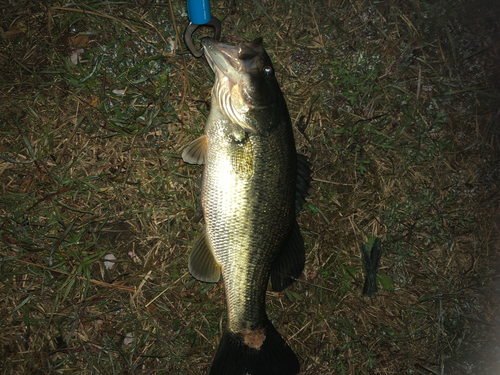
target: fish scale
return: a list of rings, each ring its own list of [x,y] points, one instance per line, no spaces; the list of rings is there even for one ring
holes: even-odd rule
[[[265,301],[267,286],[271,277],[273,290],[282,290],[299,277],[304,265],[304,245],[296,220],[297,202],[303,202],[309,186],[310,176],[309,164],[296,153],[293,131],[285,101],[273,72],[271,60],[262,47],[262,38],[233,47],[208,38],[201,40],[205,53],[216,78],[212,92],[211,107],[205,126],[204,135],[187,146],[182,155],[186,162],[204,165],[201,194],[201,204],[205,221],[205,228],[196,241],[190,256],[189,269],[192,275],[202,281],[217,282],[222,274],[227,302],[228,323],[208,375],[293,375],[299,372],[299,364],[296,356],[267,318]]]
[[[283,131],[275,132],[271,138],[265,139],[261,136],[250,135],[246,142],[252,145],[245,153],[234,152],[234,148],[241,149],[241,145],[226,141],[228,132],[221,132],[221,139],[210,137],[211,129],[206,130],[211,141],[207,159],[219,168],[215,171],[208,170],[204,175],[202,186],[202,206],[205,213],[206,231],[217,261],[221,266],[227,295],[229,318],[229,329],[235,333],[262,326],[265,315],[265,288],[254,288],[255,285],[267,285],[271,266],[278,254],[275,249],[281,248],[291,229],[294,209],[295,173],[291,168],[285,169],[268,162],[283,157],[283,149],[288,147],[288,158],[292,160],[295,149],[286,145],[286,129],[283,125]],[[254,169],[258,169],[260,173],[241,173],[238,166],[254,159]],[[265,147],[277,141],[283,143],[282,147]],[[217,122],[216,127],[225,127]],[[262,317],[258,321],[253,317]]]

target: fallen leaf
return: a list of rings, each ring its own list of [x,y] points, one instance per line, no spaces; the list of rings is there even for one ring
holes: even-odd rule
[[[70,38],[70,44],[76,47],[85,47],[89,45],[89,37],[85,35],[80,35]]]
[[[79,55],[83,53],[85,51],[82,49],[72,49],[72,55],[70,56],[70,60],[73,64],[77,65],[79,61]]]
[[[132,343],[134,339],[133,334],[132,332],[128,332],[124,340],[124,345],[128,345]]]
[[[116,257],[112,254],[107,254],[104,258],[104,259],[108,260],[104,262],[104,266],[108,269],[111,269],[115,264],[114,260],[116,260]]]
[[[92,99],[90,103],[89,102],[87,107],[92,107],[98,102],[99,98],[97,97],[96,97]]]

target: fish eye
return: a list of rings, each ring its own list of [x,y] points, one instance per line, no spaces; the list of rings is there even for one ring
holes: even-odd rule
[[[265,66],[263,69],[264,74],[267,76],[271,76],[273,73],[273,69],[269,66]]]

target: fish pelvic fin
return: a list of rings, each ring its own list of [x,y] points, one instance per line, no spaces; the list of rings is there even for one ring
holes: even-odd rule
[[[183,150],[182,157],[185,162],[191,164],[204,164],[206,159],[207,152],[208,146],[208,138],[205,134],[192,142]]]
[[[298,216],[305,202],[308,195],[308,191],[310,187],[312,178],[311,177],[311,163],[307,159],[307,157],[301,154],[297,154],[297,170],[296,193],[296,216]]]
[[[252,331],[241,333],[229,331],[224,332],[220,342],[219,347],[207,375],[295,375],[300,371],[300,367],[298,359],[292,350],[286,343],[267,318],[263,328]]]
[[[283,290],[292,284],[301,275],[305,265],[305,256],[304,241],[297,221],[295,220],[290,236],[282,252],[272,267],[270,277],[272,290],[278,292]]]
[[[207,239],[207,235],[205,230],[196,238],[192,251],[190,254],[188,266],[189,271],[194,278],[204,282],[212,282],[214,283],[219,281],[221,274],[221,267],[216,261],[212,250]]]

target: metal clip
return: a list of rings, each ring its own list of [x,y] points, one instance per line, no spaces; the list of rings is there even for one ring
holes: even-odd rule
[[[184,39],[185,43],[189,50],[194,56],[198,58],[202,56],[204,52],[202,46],[198,51],[193,43],[192,38],[193,33],[197,30],[198,27],[203,26],[208,26],[214,28],[215,32],[214,35],[214,39],[220,40],[221,30],[221,22],[216,18],[212,16],[210,21],[202,25],[194,24],[191,21],[185,30],[184,35]]]

